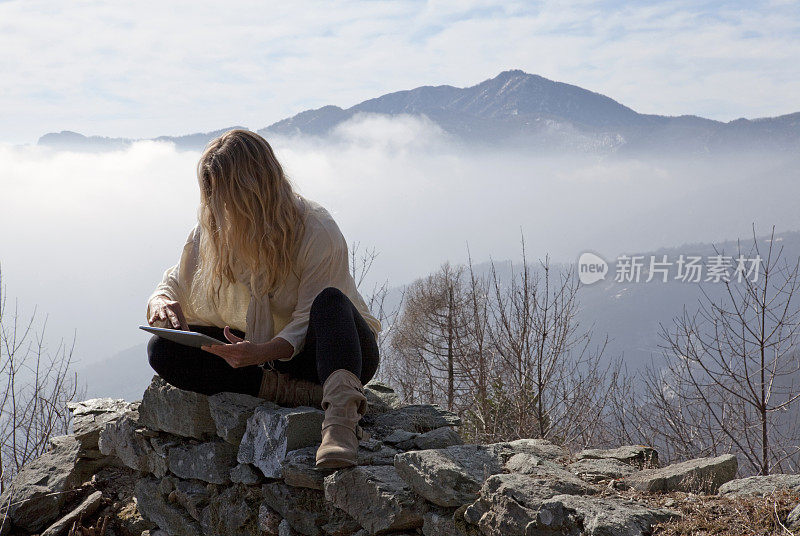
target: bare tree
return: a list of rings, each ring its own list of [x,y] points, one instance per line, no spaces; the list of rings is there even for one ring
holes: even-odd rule
[[[389,283],[388,279],[379,284],[377,282],[369,292],[364,292],[368,308],[381,324],[382,329],[378,337],[379,353],[381,357],[379,368],[376,374],[376,378],[391,382],[397,376],[396,363],[391,357],[388,346],[388,342],[393,333],[395,322],[403,302],[403,296],[394,306],[389,306],[386,302],[389,291]],[[378,254],[375,248],[367,249],[361,251],[359,242],[354,242],[350,247],[350,271],[360,292],[362,291],[367,277]]]
[[[2,469],[0,488],[4,489],[16,472],[25,464],[46,450],[50,438],[67,433],[69,429],[71,416],[66,407],[66,403],[83,394],[78,389],[76,374],[71,371],[74,342],[68,347],[61,341],[55,351],[48,351],[44,342],[46,319],[40,328],[35,327],[36,310],[27,318],[22,318],[16,301],[13,312],[8,311],[0,272],[0,465]]]
[[[602,359],[606,341],[594,346],[592,330],[582,329],[577,319],[579,308],[577,297],[579,283],[572,266],[561,267],[555,272],[547,257],[540,263],[540,269],[536,272],[527,261],[524,236],[521,241],[523,261],[519,273],[512,273],[510,282],[504,286],[492,262],[492,283],[494,290],[493,316],[489,330],[493,348],[500,358],[501,372],[497,382],[502,391],[495,394],[504,398],[504,429],[498,430],[498,439],[533,437],[545,438],[566,445],[582,446],[594,441],[601,430],[609,391],[606,387],[606,377],[612,369],[610,364],[603,366]]]
[[[643,375],[645,391],[632,405],[635,409],[628,415],[627,423],[635,435],[650,438],[653,444],[675,458],[681,458],[735,452],[744,463],[743,472],[766,475],[772,472],[797,471],[800,466],[800,429],[797,421],[800,387],[796,382],[800,368],[798,349],[799,310],[795,299],[800,259],[784,259],[782,247],[776,246],[773,228],[764,256],[753,229],[753,243],[747,256],[743,255],[741,244],[737,245],[738,259],[751,258],[762,260],[760,272],[752,276],[725,278],[722,298],[713,299],[705,289],[697,310],[691,313],[685,309],[669,328],[662,326],[661,333],[665,363],[661,366],[651,366]]]
[[[466,333],[464,318],[465,296],[462,267],[453,268],[449,263],[444,263],[437,272],[414,282],[406,289],[405,305],[392,340],[392,347],[408,370],[422,372],[413,388],[411,396],[430,403],[439,403],[451,410],[455,409],[457,390],[461,388],[464,340]]]

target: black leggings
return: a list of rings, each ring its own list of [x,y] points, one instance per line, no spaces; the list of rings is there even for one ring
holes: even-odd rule
[[[317,295],[310,309],[308,328],[303,349],[289,361],[272,361],[265,365],[293,376],[322,384],[330,373],[338,369],[346,369],[360,377],[362,384],[367,383],[376,373],[379,361],[378,346],[374,335],[364,318],[346,295],[334,287],[327,287]],[[262,365],[233,368],[222,358],[200,349],[179,344],[154,335],[148,343],[148,356],[151,367],[165,380],[176,387],[209,395],[221,392],[238,392],[256,396],[260,388],[262,376]],[[222,327],[190,325],[190,330],[200,332],[225,341]],[[237,336],[245,337],[240,330],[230,330]]]

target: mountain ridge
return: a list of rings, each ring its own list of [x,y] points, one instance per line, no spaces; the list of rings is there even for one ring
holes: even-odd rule
[[[610,153],[645,152],[671,152],[712,153],[747,150],[795,150],[800,148],[800,112],[752,119],[741,118],[726,122],[690,115],[672,116],[640,113],[605,95],[563,82],[555,81],[516,69],[504,71],[496,76],[469,87],[459,88],[451,85],[425,86],[392,92],[360,102],[348,108],[330,105],[303,111],[257,130],[259,134],[266,136],[330,136],[340,124],[362,113],[395,116],[402,114],[425,116],[460,143],[524,148],[532,151],[559,149],[570,151]],[[38,140],[39,145],[71,149],[119,149],[136,140],[121,138],[87,137],[74,132],[47,133]],[[201,150],[209,140],[235,126],[206,133],[197,133],[180,136],[161,136],[153,140],[174,142],[179,150]]]

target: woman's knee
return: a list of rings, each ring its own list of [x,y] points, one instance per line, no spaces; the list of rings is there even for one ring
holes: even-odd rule
[[[311,309],[313,310],[337,308],[350,303],[349,298],[339,289],[335,287],[327,287],[320,291],[317,295],[312,303]]]

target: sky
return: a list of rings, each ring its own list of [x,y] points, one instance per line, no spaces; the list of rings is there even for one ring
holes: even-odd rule
[[[0,6],[0,98],[0,141],[17,144],[33,143],[44,133],[71,129],[89,135],[141,138],[214,130],[235,124],[257,129],[304,110],[329,104],[347,107],[384,93],[426,85],[471,86],[508,69],[518,69],[603,93],[640,112],[674,115],[694,114],[720,120],[780,115],[800,110],[800,2],[787,0],[734,2],[674,1],[653,2],[517,1],[488,2],[483,0],[274,2],[235,0],[216,2],[4,0]]]
[[[508,69],[519,69],[603,93],[643,113],[692,114],[723,120],[800,112],[800,3],[796,2],[402,2],[132,2],[0,0],[0,91],[0,266],[7,306],[19,304],[23,318],[36,308],[54,340],[76,336],[76,354],[85,365],[147,340],[135,326],[144,323],[145,301],[167,268],[173,265],[195,220],[198,196],[194,167],[200,154],[163,143],[139,142],[126,149],[103,153],[77,153],[36,146],[36,139],[47,132],[71,130],[91,135],[137,138],[176,135],[240,125],[256,129],[306,109],[333,103],[345,107],[388,92],[429,84],[472,85]],[[797,163],[747,157],[740,160],[695,162],[651,159],[611,160],[555,154],[548,158],[508,151],[466,152],[451,144],[438,127],[421,117],[359,116],[341,125],[327,139],[270,139],[299,191],[330,209],[348,241],[379,252],[363,291],[382,281],[401,286],[449,261],[518,259],[520,235],[524,233],[530,257],[572,261],[584,250],[613,255],[687,243],[747,237],[754,222],[765,232],[774,223],[780,231],[799,229]]]

